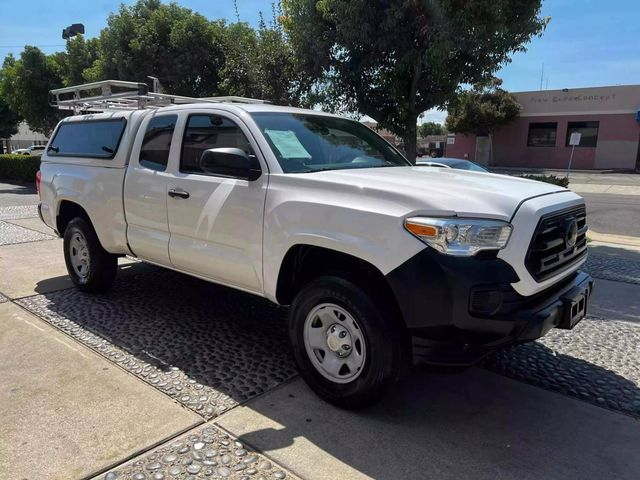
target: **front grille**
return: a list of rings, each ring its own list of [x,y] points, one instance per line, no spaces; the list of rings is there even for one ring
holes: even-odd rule
[[[535,231],[526,257],[525,264],[531,275],[538,281],[542,281],[564,271],[585,257],[587,253],[586,222],[586,213],[584,205],[551,213],[544,216],[540,219]],[[575,222],[576,232],[575,244],[571,245],[572,235],[573,222]]]

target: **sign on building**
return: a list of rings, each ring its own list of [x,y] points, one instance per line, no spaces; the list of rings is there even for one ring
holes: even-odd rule
[[[581,133],[579,132],[573,132],[570,137],[569,144],[571,146],[579,146],[581,138]]]

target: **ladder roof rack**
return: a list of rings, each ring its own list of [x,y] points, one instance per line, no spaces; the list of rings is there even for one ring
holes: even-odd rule
[[[80,85],[50,90],[50,106],[62,110],[70,110],[77,114],[83,112],[102,112],[159,108],[179,104],[202,103],[228,103],[261,104],[270,102],[264,100],[233,96],[208,97],[200,98],[166,94],[149,90],[148,85],[144,83],[116,80],[104,80]]]

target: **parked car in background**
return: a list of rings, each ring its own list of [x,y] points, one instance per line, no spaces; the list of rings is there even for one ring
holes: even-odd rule
[[[28,148],[14,149],[11,153],[16,155],[35,156],[40,156],[44,153],[46,146],[44,145],[32,145]]]
[[[32,145],[27,149],[28,151],[28,155],[35,156],[40,156],[44,153],[46,145]]]
[[[23,148],[19,149],[16,149],[11,152],[11,154],[18,155],[30,155],[30,152],[28,148]]]
[[[446,168],[450,168],[462,170],[484,172],[489,172],[485,167],[470,161],[462,159],[441,157],[441,158],[434,159],[430,157],[418,157],[416,163],[417,166],[422,166]]]

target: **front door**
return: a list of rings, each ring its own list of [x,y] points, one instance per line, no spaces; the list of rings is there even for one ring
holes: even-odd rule
[[[168,215],[170,235],[169,254],[174,267],[215,281],[257,293],[262,293],[262,247],[263,215],[267,183],[266,166],[262,164],[261,169],[263,173],[256,181],[208,174],[200,170],[199,163],[202,152],[212,148],[233,147],[243,149],[254,162],[261,163],[255,155],[257,147],[249,132],[239,119],[223,114],[202,113],[190,113],[181,123],[185,126],[179,160],[168,186]]]
[[[476,136],[476,147],[474,161],[481,165],[489,166],[491,162],[491,144],[489,136]]]

